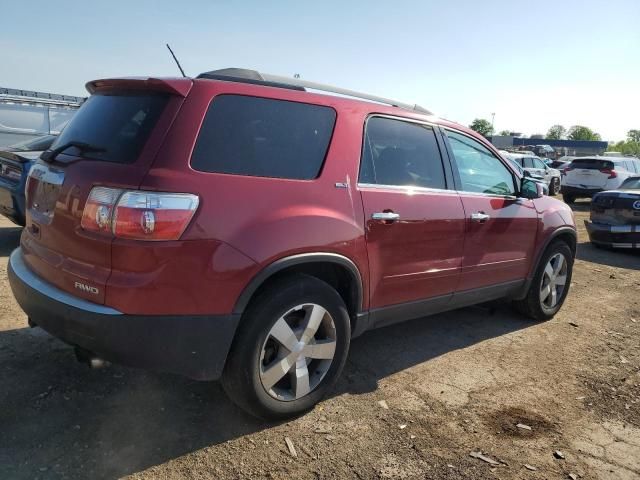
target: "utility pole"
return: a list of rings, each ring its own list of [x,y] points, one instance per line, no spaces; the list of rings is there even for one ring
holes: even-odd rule
[[[495,112],[493,113],[491,113],[492,119],[491,125],[492,127],[492,131],[494,128]]]

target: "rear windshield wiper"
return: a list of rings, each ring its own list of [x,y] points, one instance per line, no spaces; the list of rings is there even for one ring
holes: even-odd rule
[[[75,147],[82,152],[102,152],[106,151],[104,148],[92,145],[85,142],[75,141],[69,141],[59,146],[54,149],[45,151],[41,154],[40,158],[48,162],[54,161],[57,156],[65,150],[71,147]]]

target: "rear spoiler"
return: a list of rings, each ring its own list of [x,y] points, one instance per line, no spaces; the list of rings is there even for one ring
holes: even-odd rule
[[[186,97],[190,90],[193,84],[193,80],[188,78],[166,78],[134,77],[127,77],[123,78],[101,79],[88,82],[85,86],[90,95],[98,92],[118,89],[129,90],[143,90],[166,93]]]

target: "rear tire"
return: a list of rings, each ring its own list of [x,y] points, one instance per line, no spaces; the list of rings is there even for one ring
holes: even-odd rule
[[[332,388],[343,369],[349,349],[351,333],[349,315],[343,299],[332,287],[317,278],[305,275],[296,275],[278,282],[267,288],[254,299],[243,316],[226,364],[222,379],[223,388],[234,403],[250,414],[265,419],[283,419],[300,414],[314,407]]]
[[[571,204],[575,202],[576,197],[573,195],[567,194],[563,194],[563,201],[567,204]]]
[[[525,298],[514,302],[517,309],[523,314],[537,321],[543,321],[551,319],[561,308],[568,293],[571,281],[574,258],[571,250],[565,242],[559,240],[552,243],[545,251],[537,267],[535,274]]]

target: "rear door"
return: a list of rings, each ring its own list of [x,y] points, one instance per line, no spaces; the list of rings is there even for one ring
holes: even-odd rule
[[[484,287],[504,285],[523,280],[528,273],[536,240],[538,220],[533,201],[516,197],[516,177],[501,159],[479,141],[464,133],[447,129],[445,133],[454,162],[454,173],[466,216],[466,230],[464,252],[459,289],[460,293]]]
[[[111,271],[111,235],[109,231],[96,233],[85,231],[81,226],[81,217],[89,193],[94,186],[105,186],[121,188],[137,188],[145,175],[170,124],[183,99],[169,93],[140,89],[139,84],[129,82],[127,90],[118,85],[104,86],[86,101],[52,146],[52,150],[61,149],[60,153],[49,161],[39,160],[32,169],[27,184],[27,220],[21,243],[26,263],[44,279],[64,290],[97,303],[104,303],[104,288]],[[71,142],[85,147],[72,146]]]
[[[588,158],[582,159],[575,159],[565,171],[565,185],[588,189],[601,189],[606,187],[606,183],[614,169],[614,162],[607,160]]]
[[[465,220],[460,198],[452,188],[451,170],[445,171],[441,151],[444,146],[438,140],[433,126],[402,119],[379,116],[372,116],[366,123],[363,151],[358,185],[364,206],[367,245],[370,268],[370,302],[372,310],[431,298],[434,309],[446,305],[457,286],[462,262]]]

